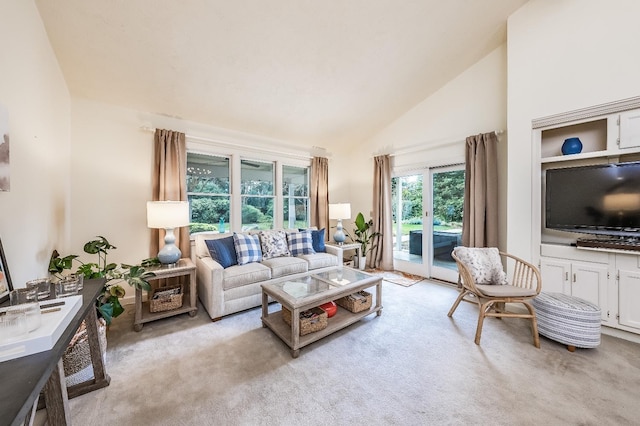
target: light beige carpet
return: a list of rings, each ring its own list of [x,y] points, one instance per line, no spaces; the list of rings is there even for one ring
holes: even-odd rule
[[[451,319],[446,315],[457,294],[455,288],[424,281],[408,287],[383,282],[383,312],[380,317],[372,316],[302,349],[299,358],[292,359],[288,348],[271,331],[261,326],[259,307],[212,323],[202,308],[193,319],[186,314],[146,324],[140,333],[133,332],[133,307],[129,305],[125,313],[114,321],[108,334],[107,370],[111,377],[110,386],[70,400],[73,425],[465,425],[626,425],[639,424],[640,345],[603,335],[601,347],[569,353],[564,346],[541,337],[541,349],[534,348],[527,320],[518,319],[486,319],[480,347],[473,343],[478,307],[464,302]]]

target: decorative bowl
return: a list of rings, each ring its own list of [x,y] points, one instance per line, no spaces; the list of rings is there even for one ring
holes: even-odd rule
[[[320,308],[324,310],[327,314],[327,317],[330,318],[336,314],[337,310],[337,306],[335,302],[332,301],[319,306],[321,307]]]

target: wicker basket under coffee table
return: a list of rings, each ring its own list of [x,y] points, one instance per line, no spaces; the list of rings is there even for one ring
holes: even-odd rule
[[[340,267],[334,270],[316,274],[312,272],[296,279],[283,280],[275,283],[262,284],[262,326],[270,329],[291,348],[291,353],[294,358],[298,357],[301,348],[322,338],[348,326],[373,313],[380,317],[382,310],[382,278],[348,267]],[[269,303],[270,297],[278,302],[289,312],[290,318],[299,318],[301,312],[361,291],[375,286],[375,303],[370,303],[369,307],[358,312],[352,312],[347,309],[339,308],[334,316],[327,321],[327,327],[301,335],[300,328],[300,321],[284,322],[282,310],[269,313]]]

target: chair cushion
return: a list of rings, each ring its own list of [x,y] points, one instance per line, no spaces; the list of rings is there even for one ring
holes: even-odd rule
[[[238,265],[242,265],[253,262],[258,262],[262,259],[261,244],[258,235],[251,235],[234,233],[233,236]]]
[[[286,233],[281,230],[272,230],[268,231],[260,231],[259,236],[262,252],[262,259],[269,259],[284,256],[290,256],[289,248],[288,247]]]
[[[480,285],[475,285],[484,295],[492,297],[531,297],[536,296],[538,290],[529,288],[525,288],[509,285],[503,285],[484,284]]]
[[[238,264],[233,235],[228,237],[212,240],[205,240],[208,249],[211,257],[220,264],[223,268],[227,268],[233,265],[237,265]]]
[[[316,252],[313,248],[311,231],[291,232],[287,234],[289,249],[291,256],[296,256],[304,254],[312,254]]]
[[[499,252],[497,248],[480,248],[456,247],[453,252],[469,270],[476,284],[503,285],[508,283],[506,275],[504,271]]]

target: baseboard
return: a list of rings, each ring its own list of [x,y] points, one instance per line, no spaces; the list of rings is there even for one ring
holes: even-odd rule
[[[635,333],[630,332],[602,325],[601,329],[601,333],[607,335],[611,336],[636,343],[640,343],[640,335]]]

